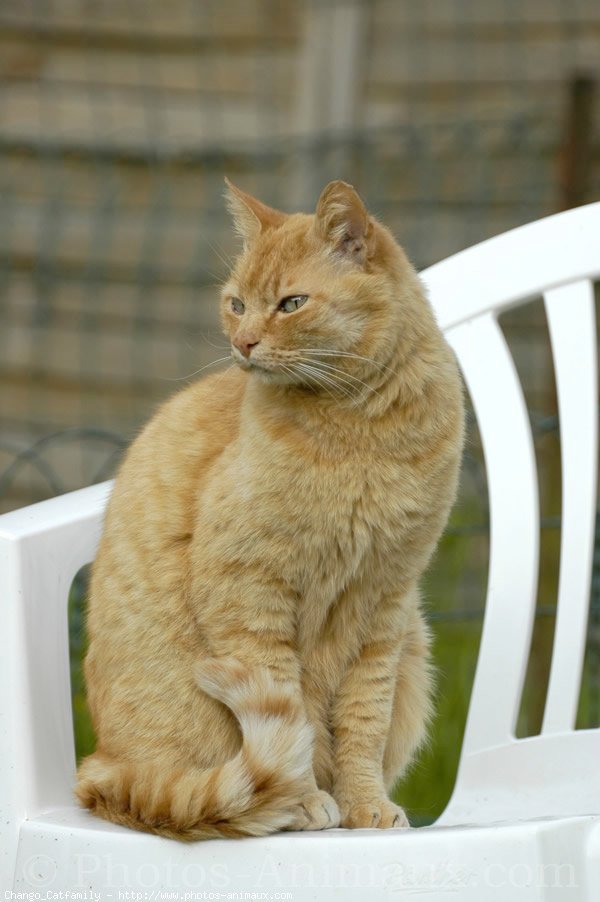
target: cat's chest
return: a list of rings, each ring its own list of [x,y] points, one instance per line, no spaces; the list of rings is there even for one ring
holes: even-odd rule
[[[370,581],[380,572],[393,579],[405,527],[414,509],[414,495],[405,468],[390,455],[349,455],[336,461],[311,461],[291,455],[232,453],[224,459],[207,488],[198,520],[200,530],[199,543],[227,555],[238,564],[253,566],[261,559],[261,565],[276,573],[303,596],[314,594],[318,598],[338,596],[352,581],[367,574]]]
[[[275,517],[280,527],[289,537],[287,568],[289,573],[294,572],[303,585],[315,578],[328,581],[341,587],[375,556],[380,557],[400,542],[405,512],[401,468],[387,461],[385,465],[353,461],[324,468],[305,469],[284,479],[273,479],[270,490],[265,497],[264,517]]]

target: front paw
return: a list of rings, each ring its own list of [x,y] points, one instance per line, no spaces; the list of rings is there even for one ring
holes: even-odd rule
[[[320,790],[315,790],[307,793],[300,800],[294,821],[288,829],[293,830],[320,830],[332,828],[339,826],[340,820],[340,814],[337,804],[330,794]]]
[[[349,828],[407,829],[410,825],[404,810],[386,798],[379,798],[372,801],[344,801],[340,802],[341,818],[341,827]]]

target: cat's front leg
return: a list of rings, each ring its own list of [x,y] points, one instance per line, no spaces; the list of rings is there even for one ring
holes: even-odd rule
[[[388,798],[383,779],[383,757],[389,731],[393,702],[398,655],[396,643],[382,639],[365,645],[340,686],[334,708],[334,746],[335,774],[333,794],[340,808],[342,826],[352,828],[374,827],[383,828],[399,828],[408,826],[408,821],[403,810]]]
[[[333,705],[334,763],[335,773],[333,794],[340,808],[342,827],[404,828],[409,826],[404,810],[389,799],[386,789],[384,775],[384,760],[396,698],[399,691],[406,693],[406,702],[409,707],[412,690],[409,677],[401,688],[398,684],[407,617],[393,617],[394,604],[400,610],[408,605],[408,598],[404,601],[396,599],[382,604],[373,618],[371,638],[362,648],[343,679]],[[413,723],[420,722],[428,713],[413,712]],[[396,725],[396,729],[402,730],[402,725]]]
[[[224,577],[210,599],[197,597],[197,618],[211,658],[223,660],[233,659],[250,675],[259,671],[267,671],[276,691],[271,704],[274,714],[283,715],[289,708],[296,720],[300,717],[306,725],[311,723],[306,707],[301,684],[301,667],[295,645],[296,615],[296,598],[282,590],[280,582],[270,585],[266,578],[258,582],[240,568],[235,579]],[[318,787],[314,773],[311,754],[306,756],[304,773],[298,778],[297,798],[290,811],[290,824],[287,829],[296,830],[319,830],[338,826],[340,819],[339,809],[332,796]],[[243,700],[237,701],[237,709],[244,710]]]

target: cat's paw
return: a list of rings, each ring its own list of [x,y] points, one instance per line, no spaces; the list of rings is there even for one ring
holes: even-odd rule
[[[300,800],[294,821],[288,829],[293,830],[322,830],[337,827],[340,823],[340,814],[337,804],[331,795],[324,791],[317,790],[306,793]]]
[[[405,829],[410,827],[408,819],[403,809],[386,798],[363,802],[342,802],[340,806],[341,810],[341,826],[347,828]]]

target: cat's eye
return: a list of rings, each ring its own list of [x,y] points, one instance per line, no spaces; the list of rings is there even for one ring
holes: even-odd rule
[[[233,312],[239,315],[243,314],[245,311],[245,306],[243,302],[239,299],[235,297],[231,299],[231,308]]]
[[[286,313],[290,313],[295,311],[305,304],[309,297],[305,295],[295,295],[284,298],[278,305],[278,309]]]

